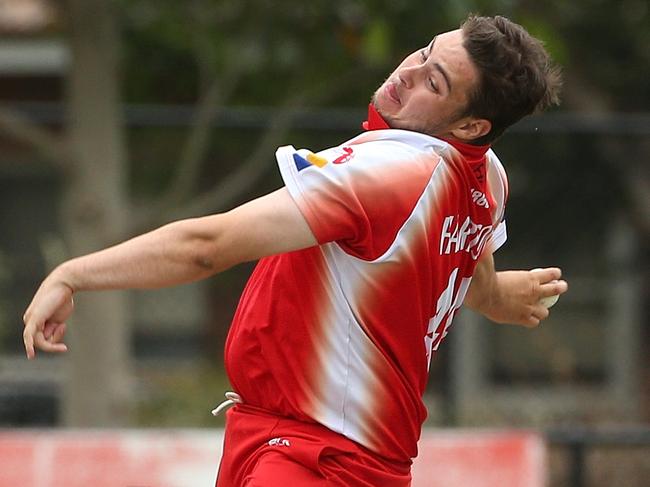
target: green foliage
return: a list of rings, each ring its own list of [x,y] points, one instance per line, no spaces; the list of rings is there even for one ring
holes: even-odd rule
[[[371,22],[364,36],[362,44],[362,51],[367,62],[372,65],[383,66],[389,59],[391,42],[390,27],[385,20],[380,18]]]
[[[241,82],[231,102],[247,104],[275,104],[296,89],[360,65],[372,66],[383,72],[389,70],[400,56],[423,43],[433,35],[431,21],[422,22],[418,9],[409,8],[410,2],[402,1],[385,2],[355,1],[272,2],[263,0],[233,1],[198,0],[187,2],[143,0],[121,0],[124,38],[125,90],[127,102],[187,102],[197,99],[203,75],[226,78],[235,71],[241,75]],[[364,83],[351,87],[364,100],[382,75],[378,75],[370,87]]]
[[[186,367],[178,366],[173,370],[156,368],[139,372],[138,378],[142,385],[135,410],[134,425],[140,427],[218,427],[224,425],[224,415],[214,418],[209,412],[222,401],[224,392],[231,389],[224,371],[221,367],[202,365],[194,365]]]
[[[455,28],[471,12],[487,15],[503,14],[521,23],[544,41],[556,60],[563,65],[569,77],[604,93],[615,107],[636,107],[640,96],[647,105],[650,68],[647,45],[650,40],[650,18],[648,4],[642,0],[598,0],[533,2],[529,0],[414,0],[290,1],[274,2],[266,0],[196,0],[184,2],[169,0],[121,0],[125,51],[125,85],[128,102],[190,102],[198,97],[205,73],[223,77],[236,70],[241,71],[242,81],[231,102],[247,104],[276,104],[291,90],[359,64],[369,65],[386,74],[404,54],[424,44],[437,32]],[[381,78],[381,74],[375,79],[349,87],[355,93],[351,100],[366,100],[369,92]]]
[[[567,65],[569,61],[569,54],[568,47],[557,34],[554,28],[547,19],[523,14],[519,16],[518,21],[522,25],[535,37],[543,41],[546,48],[556,63],[560,65]]]

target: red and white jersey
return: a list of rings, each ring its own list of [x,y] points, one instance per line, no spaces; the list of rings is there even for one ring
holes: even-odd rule
[[[284,182],[320,244],[316,247],[261,259],[243,292],[226,345],[226,365],[232,385],[248,405],[280,415],[319,423],[388,458],[404,461],[416,456],[418,436],[427,413],[422,400],[431,357],[447,334],[456,310],[461,306],[479,256],[485,251],[494,252],[505,240],[504,207],[507,196],[507,182],[503,168],[492,151],[473,154],[470,146],[459,146],[466,156],[449,143],[417,132],[389,129],[366,132],[340,146],[315,153],[290,146],[279,148],[276,155]]]

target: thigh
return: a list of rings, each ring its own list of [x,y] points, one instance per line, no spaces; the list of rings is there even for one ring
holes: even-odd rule
[[[245,476],[252,471],[264,450],[269,438],[272,438],[272,431],[278,423],[278,419],[249,413],[236,407],[226,412],[226,425],[224,437],[223,450],[216,482],[216,487],[241,487]]]
[[[280,452],[274,451],[267,451],[258,458],[250,473],[244,478],[243,487],[285,487],[289,486],[294,487],[324,487],[329,485],[326,480],[320,473],[309,468],[295,461],[288,456]]]
[[[344,454],[323,456],[319,463],[319,469],[328,480],[331,487],[410,487],[411,483],[410,466],[405,464],[398,466],[389,467],[369,453],[360,452],[355,454]]]

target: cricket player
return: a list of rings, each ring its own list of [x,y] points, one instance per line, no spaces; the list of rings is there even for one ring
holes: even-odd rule
[[[550,313],[540,300],[568,290],[559,268],[496,272],[492,255],[506,240],[504,213],[508,192],[507,174],[489,145],[516,121],[557,101],[560,79],[541,43],[505,17],[470,17],[456,30],[437,35],[422,48],[407,56],[374,94],[364,132],[341,145],[317,152],[285,145],[275,153],[284,184],[281,189],[222,214],[177,221],[113,247],[62,263],[44,280],[25,313],[24,343],[29,359],[36,351],[65,352],[62,340],[75,293],[82,291],[170,286],[206,278],[239,263],[259,259],[241,298],[224,350],[227,373],[235,392],[229,394],[224,451],[216,486],[409,486],[411,464],[426,413],[422,398],[432,357],[449,331],[455,313],[464,303],[494,321],[534,327]]]

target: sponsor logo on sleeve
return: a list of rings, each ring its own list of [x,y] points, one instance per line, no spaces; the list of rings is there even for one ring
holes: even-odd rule
[[[313,153],[311,153],[307,155],[307,159],[311,164],[316,166],[320,168],[324,167],[328,162],[326,158],[319,156]]]
[[[314,166],[320,168],[324,167],[331,161],[327,158],[317,154],[304,150],[293,153],[294,164],[299,171]],[[336,157],[331,162],[335,164],[342,164],[351,160],[354,156],[354,150],[350,147],[343,147],[341,148],[334,149]]]
[[[304,157],[297,152],[293,154],[294,163],[298,171],[300,171],[309,167],[314,166],[321,168],[325,166],[329,161],[323,157],[317,155],[313,153],[307,153]]]
[[[354,156],[353,149],[350,147],[344,147],[340,149],[343,151],[343,154],[333,160],[334,165],[335,164],[342,164],[347,162],[353,158]]]

